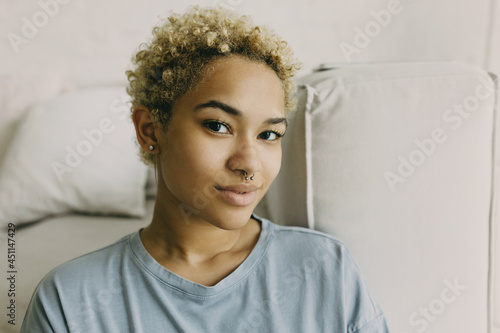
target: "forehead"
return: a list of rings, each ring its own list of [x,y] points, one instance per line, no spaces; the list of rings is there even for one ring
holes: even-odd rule
[[[194,105],[216,99],[228,104],[243,111],[267,110],[268,115],[271,113],[277,116],[284,114],[284,92],[280,80],[274,71],[264,63],[238,56],[227,56],[229,57],[220,58],[209,64],[203,68],[204,75],[202,80],[194,87],[174,103],[174,109],[176,104],[189,104]]]

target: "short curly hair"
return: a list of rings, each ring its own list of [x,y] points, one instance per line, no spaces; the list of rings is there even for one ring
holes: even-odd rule
[[[292,59],[293,53],[288,44],[266,27],[254,25],[249,16],[241,16],[231,11],[221,8],[201,8],[197,6],[190,6],[184,15],[173,14],[166,20],[164,25],[155,27],[152,41],[146,44],[141,44],[137,53],[132,59],[135,69],[126,71],[129,83],[127,91],[131,98],[131,112],[141,104],[150,109],[154,124],[166,130],[171,117],[173,102],[186,93],[204,77],[203,67],[221,57],[234,54],[265,63],[274,70],[282,83],[285,99],[285,112],[292,110],[295,104],[294,97],[295,86],[292,79],[301,64]],[[154,156],[140,148],[140,159],[147,165],[153,165]]]

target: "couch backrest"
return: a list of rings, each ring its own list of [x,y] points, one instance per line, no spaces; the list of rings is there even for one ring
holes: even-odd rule
[[[356,65],[314,73],[299,79],[299,108],[290,118],[288,132],[283,141],[283,160],[281,172],[269,190],[263,203],[271,220],[281,224],[307,226],[330,234],[341,239],[351,251],[384,310],[392,332],[487,332],[491,313],[490,298],[492,275],[490,264],[492,210],[495,85],[491,77],[481,69],[456,63],[400,63]]]

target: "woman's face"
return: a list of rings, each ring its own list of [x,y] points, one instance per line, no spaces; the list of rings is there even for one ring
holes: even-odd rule
[[[284,93],[279,79],[273,70],[262,63],[256,62],[237,56],[232,56],[225,58],[221,58],[209,65],[210,69],[209,74],[197,85],[174,103],[171,121],[166,132],[157,135],[160,143],[159,168],[160,175],[157,201],[167,209],[179,209],[185,221],[207,223],[226,230],[239,229],[248,222],[251,214],[266,192],[278,173],[281,165],[281,143],[280,136],[286,131],[286,121],[284,117]],[[244,180],[244,170],[249,178],[254,175],[253,180]]]

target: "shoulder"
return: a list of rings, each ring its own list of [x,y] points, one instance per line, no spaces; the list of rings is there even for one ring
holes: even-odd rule
[[[133,233],[105,247],[78,257],[62,264],[53,269],[40,281],[33,294],[22,325],[21,332],[45,331],[66,332],[71,330],[75,323],[75,315],[79,318],[90,316],[89,307],[90,302],[102,301],[102,292],[118,292],[120,274],[123,258],[127,258],[128,239],[135,234]]]
[[[384,321],[382,309],[372,294],[356,261],[345,244],[340,239],[321,232],[305,228],[284,226],[277,225],[267,220],[273,235],[268,256],[272,266],[280,268],[281,283],[286,286],[289,291],[301,292],[313,294],[320,289],[322,294],[323,306],[327,308],[334,306],[331,310],[332,316],[339,308],[343,309],[340,314],[347,323],[351,331],[368,332],[373,325],[382,325],[375,320]],[[359,329],[373,321],[372,326],[367,326],[366,330]],[[301,299],[308,298],[305,293]]]
[[[269,224],[269,228],[271,231],[274,245],[280,247],[283,251],[296,252],[303,255],[312,255],[319,258],[323,258],[327,257],[339,259],[352,256],[344,242],[338,238],[316,230],[300,227],[278,225],[267,219],[261,218]]]
[[[276,224],[268,220],[273,226],[275,232],[279,237],[290,238],[295,238],[300,241],[306,241],[323,242],[336,244],[336,245],[341,247],[345,247],[344,243],[340,239],[319,231],[302,227],[290,226],[284,226]]]
[[[357,263],[345,243],[341,240],[335,237],[322,232],[301,227],[287,226],[278,225],[266,219],[261,219],[266,224],[269,230],[270,238],[267,257],[271,259],[282,261],[288,265],[295,265],[300,267],[311,266],[317,267],[324,274],[332,276],[336,276],[340,274],[344,276],[360,277],[360,270]]]
[[[135,233],[132,233],[107,246],[72,259],[56,267],[46,274],[40,283],[38,289],[49,288],[56,288],[67,285],[75,285],[75,282],[82,281],[90,282],[94,280],[104,279],[111,271],[115,271],[127,250],[129,238]]]

